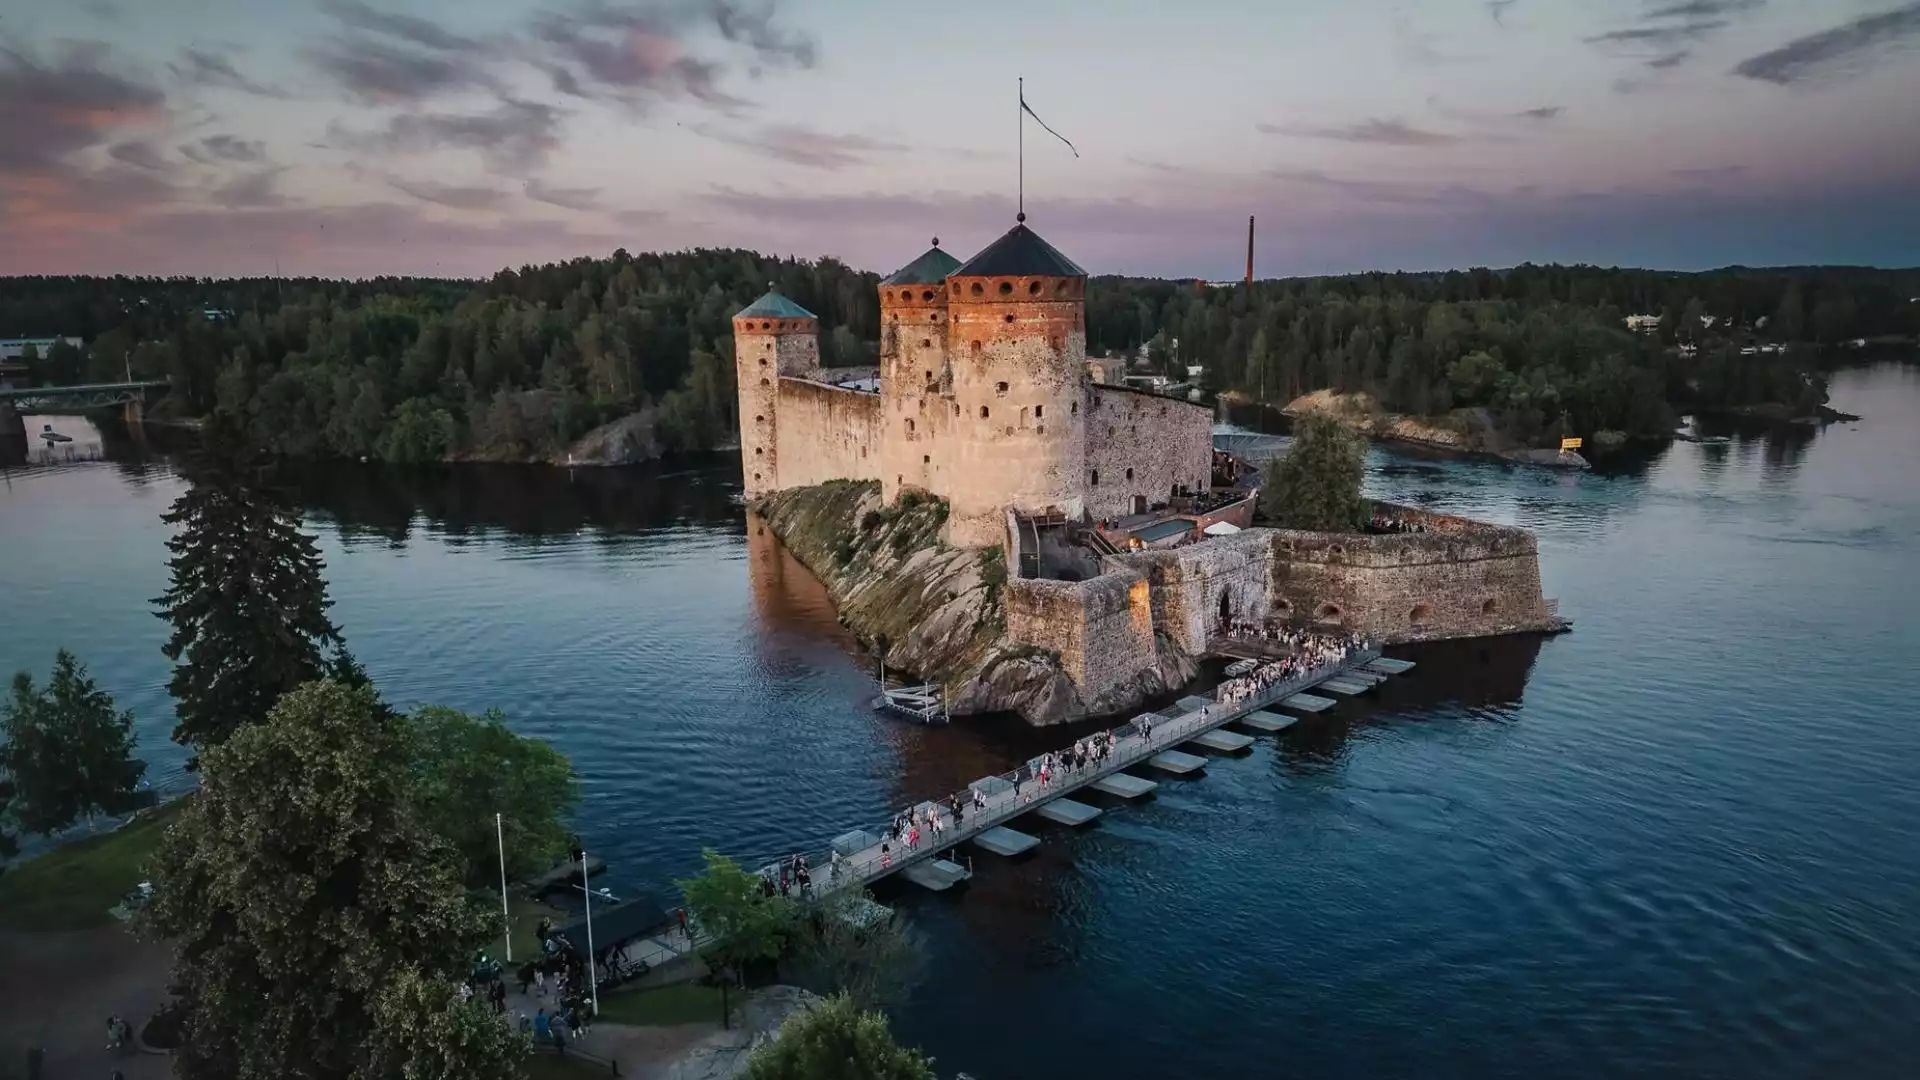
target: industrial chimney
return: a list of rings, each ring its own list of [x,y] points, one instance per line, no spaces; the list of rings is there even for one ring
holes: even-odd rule
[[[1246,265],[1246,284],[1250,290],[1254,280],[1254,232],[1255,218],[1251,214],[1249,218]]]

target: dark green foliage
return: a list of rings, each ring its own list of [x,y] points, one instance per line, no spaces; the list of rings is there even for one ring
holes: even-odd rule
[[[744,1075],[745,1080],[936,1080],[931,1061],[917,1051],[900,1046],[894,1039],[882,1013],[862,1010],[847,995],[836,995],[815,1009],[795,1013],[784,1023],[778,1038],[754,1051]]]
[[[497,710],[475,717],[447,708],[430,706],[420,709],[405,720],[414,766],[414,797],[426,825],[455,846],[467,884],[478,889],[497,883],[500,866],[499,841],[504,841],[506,874],[515,881],[545,869],[564,855],[569,835],[567,819],[579,795],[568,759],[540,740],[519,736],[508,730]],[[495,815],[500,814],[500,832],[496,834]]]
[[[735,968],[780,957],[798,926],[798,911],[792,900],[777,892],[768,895],[760,875],[746,870],[726,856],[707,848],[703,853],[705,867],[700,875],[676,882],[685,897],[686,907],[702,932],[711,935],[711,942],[702,948],[702,955],[715,970],[725,967]]]
[[[57,652],[53,673],[46,688],[37,688],[28,672],[19,672],[13,678],[10,700],[0,706],[0,767],[12,779],[12,817],[27,832],[50,834],[80,820],[122,812],[145,767],[132,759],[132,712],[116,711],[112,696],[99,689],[73,655],[62,648]]]
[[[1258,505],[1263,517],[1284,528],[1329,532],[1353,531],[1365,525],[1368,504],[1361,494],[1367,443],[1332,417],[1313,412],[1296,420],[1293,440],[1286,453],[1268,464]]]
[[[1183,282],[1097,277],[1088,288],[1087,330],[1089,353],[1128,352],[1147,342],[1156,369],[1184,378],[1186,365],[1205,365],[1205,386],[1279,404],[1315,390],[1368,391],[1390,411],[1435,416],[1465,405],[1485,408],[1499,430],[1516,443],[1551,446],[1562,436],[1611,429],[1642,437],[1670,432],[1676,410],[1825,400],[1810,355],[1738,352],[1749,344],[1804,339],[1831,346],[1855,337],[1920,336],[1920,306],[1907,301],[1920,292],[1920,272],[1845,268],[1732,269],[1699,274],[1526,264],[1506,271],[1486,270],[1282,280],[1200,291]],[[1630,334],[1622,323],[1629,313],[1665,316],[1657,335]],[[1698,347],[1698,357],[1682,357],[1669,350],[1681,342]],[[1712,328],[1700,325],[1702,314],[1716,317]]]
[[[860,528],[863,533],[872,533],[888,520],[879,509],[871,509],[864,513],[860,522]]]
[[[459,854],[429,827],[415,803],[407,731],[388,721],[371,688],[352,689],[327,681],[304,685],[283,698],[264,722],[245,727],[202,755],[203,788],[168,832],[154,863],[155,897],[145,916],[148,928],[175,946],[174,987],[190,1010],[183,1045],[173,1059],[174,1075],[190,1080],[279,1080],[284,1077],[512,1080],[526,1049],[524,1038],[454,992],[488,934],[488,916],[462,885]]]
[[[17,797],[17,789],[15,783],[7,776],[0,776],[0,862],[12,857],[18,852],[17,840],[13,831],[15,819],[14,804]]]
[[[178,531],[168,540],[171,586],[155,603],[174,629],[163,651],[176,665],[168,689],[176,701],[175,741],[202,749],[218,744],[239,728],[262,720],[283,694],[325,673],[328,651],[341,649],[341,636],[329,619],[322,561],[312,538],[300,532],[298,512],[271,481],[270,466],[228,414],[216,413],[205,426],[201,446],[186,468],[190,486],[162,519]]]
[[[14,278],[0,292],[0,336],[75,335],[91,345],[85,375],[96,378],[166,379],[173,389],[157,413],[199,417],[221,404],[242,417],[259,442],[274,454],[421,461],[461,458],[522,459],[554,457],[593,426],[642,410],[654,410],[659,438],[668,449],[710,448],[734,428],[735,399],[730,317],[774,282],[785,295],[821,316],[823,359],[845,365],[871,365],[878,332],[877,278],[830,259],[802,262],[729,249],[633,256],[622,249],[607,257],[502,271],[486,282],[385,278],[372,281]]]

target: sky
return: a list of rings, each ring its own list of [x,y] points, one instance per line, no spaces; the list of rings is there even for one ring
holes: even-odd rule
[[[1022,129],[1019,98],[1075,148],[1024,122],[1025,206],[1032,226],[1092,272],[1226,279],[1243,273],[1247,216],[1258,217],[1256,271],[1264,277],[1559,261],[1695,270],[1733,264],[1920,265],[1920,3],[1876,0],[967,0],[963,3],[833,0],[0,0],[0,274],[385,275],[485,276],[503,267],[612,253],[737,246],[891,272],[937,237],[962,259],[1014,224]]]

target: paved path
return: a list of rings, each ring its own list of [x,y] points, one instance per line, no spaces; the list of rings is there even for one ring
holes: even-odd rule
[[[117,1012],[137,1031],[166,998],[172,955],[167,945],[139,940],[115,924],[83,931],[41,932],[0,932],[0,1024],[0,1075],[24,1074],[24,1048],[38,1045],[46,1051],[44,1075],[48,1080],[103,1080],[117,1067],[131,1080],[162,1080],[170,1075],[170,1057],[133,1052],[115,1055],[106,1051],[106,1016]]]

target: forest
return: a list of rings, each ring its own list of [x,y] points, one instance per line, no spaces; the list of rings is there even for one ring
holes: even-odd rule
[[[221,407],[244,417],[261,442],[283,456],[420,462],[554,460],[590,429],[619,418],[645,413],[662,453],[721,446],[735,424],[729,316],[772,284],[821,317],[823,363],[842,366],[872,364],[878,335],[877,276],[829,258],[806,262],[729,249],[636,255],[620,250],[608,257],[502,271],[487,281],[16,277],[0,286],[0,337],[79,336],[86,344],[27,356],[30,380],[50,384],[161,378],[171,387],[152,411],[156,418],[201,416]],[[1281,404],[1312,389],[1366,390],[1389,410],[1426,416],[1482,408],[1514,442],[1547,445],[1567,434],[1664,435],[1682,410],[1773,405],[1801,415],[1826,401],[1821,359],[1860,339],[1913,341],[1920,333],[1920,272],[1840,268],[1731,269],[1695,274],[1573,266],[1521,266],[1512,269],[1285,279],[1222,287],[1158,279],[1095,278],[1088,289],[1088,353],[1144,356],[1144,366],[1183,378],[1188,365],[1204,366],[1203,387]],[[1628,314],[1662,315],[1657,333],[1631,333],[1623,322]]]

